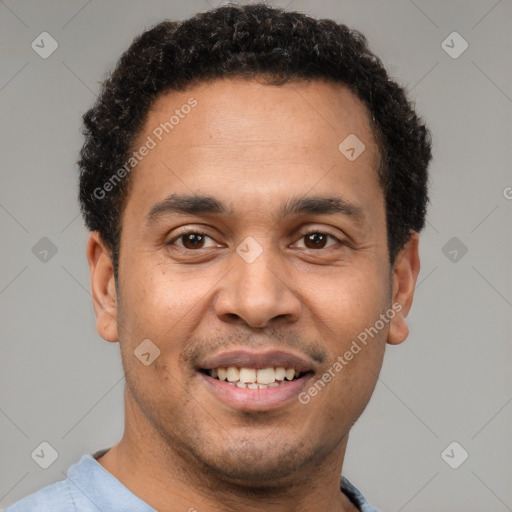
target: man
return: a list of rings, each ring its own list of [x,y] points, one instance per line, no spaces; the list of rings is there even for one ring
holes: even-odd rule
[[[91,232],[87,249],[98,332],[106,341],[119,342],[125,377],[125,433],[117,445],[85,456],[69,470],[67,480],[48,486],[12,506],[7,511],[268,511],[375,511],[341,472],[350,429],[368,403],[380,371],[386,343],[401,344],[409,334],[406,322],[419,269],[418,236],[424,225],[427,201],[427,169],[431,156],[429,135],[398,85],[389,79],[379,60],[368,50],[364,36],[340,24],[262,5],[221,7],[179,23],[163,22],[136,39],[105,83],[95,106],[84,115],[85,141],[81,154],[80,199],[85,221]]]

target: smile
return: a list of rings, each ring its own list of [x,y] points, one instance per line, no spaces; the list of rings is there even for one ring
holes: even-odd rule
[[[211,377],[221,381],[225,381],[230,384],[240,388],[257,389],[265,389],[279,386],[288,381],[300,378],[301,373],[292,368],[287,369],[283,367],[279,367],[275,368],[271,367],[259,369],[246,367],[240,368],[232,366],[226,368],[215,368],[207,371]]]
[[[245,410],[260,411],[268,411],[298,403],[298,396],[314,373],[315,364],[301,354],[295,354],[278,350],[256,351],[244,348],[215,355],[200,362],[197,371],[207,389],[214,397],[232,408]]]

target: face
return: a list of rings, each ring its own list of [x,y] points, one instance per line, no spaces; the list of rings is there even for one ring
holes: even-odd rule
[[[391,269],[388,256],[384,197],[377,178],[379,154],[364,105],[344,87],[321,81],[274,86],[239,79],[219,80],[160,96],[149,113],[134,147],[155,143],[133,171],[128,199],[123,213],[117,294],[107,253],[96,235],[91,236],[89,251],[100,334],[109,341],[119,341],[126,378],[129,429],[144,429],[192,466],[202,467],[227,480],[258,482],[282,479],[342,451],[349,431],[371,397],[380,369],[386,341],[398,343],[407,337],[404,317],[409,307],[418,266],[415,236]],[[358,157],[339,144],[354,134],[366,147]],[[161,126],[174,115],[172,130]],[[133,354],[143,352],[146,364]]]

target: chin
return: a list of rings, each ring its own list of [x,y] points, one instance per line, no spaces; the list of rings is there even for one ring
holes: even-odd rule
[[[212,474],[230,484],[254,488],[252,489],[278,487],[305,464],[312,457],[304,452],[304,445],[293,446],[281,443],[272,443],[263,439],[259,442],[245,440],[230,446],[207,453],[196,453],[196,457],[200,460],[208,473]]]

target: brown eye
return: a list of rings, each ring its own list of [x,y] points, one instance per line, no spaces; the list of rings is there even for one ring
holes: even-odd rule
[[[182,248],[190,250],[206,248],[205,244],[208,238],[211,241],[210,244],[214,243],[208,247],[212,247],[216,245],[211,237],[203,233],[193,231],[189,232],[183,233],[172,240],[167,245],[173,245],[175,244]]]
[[[305,242],[306,247],[311,249],[324,248],[327,240],[327,235],[320,233],[311,233],[304,236]]]
[[[301,240],[304,240],[304,248],[309,249],[324,249],[336,244],[339,240],[332,235],[326,233],[320,232],[310,232],[302,235]],[[334,240],[328,246],[329,239]]]
[[[190,233],[180,237],[182,238],[184,247],[188,249],[192,249],[201,248],[204,243],[204,235],[197,233]]]

